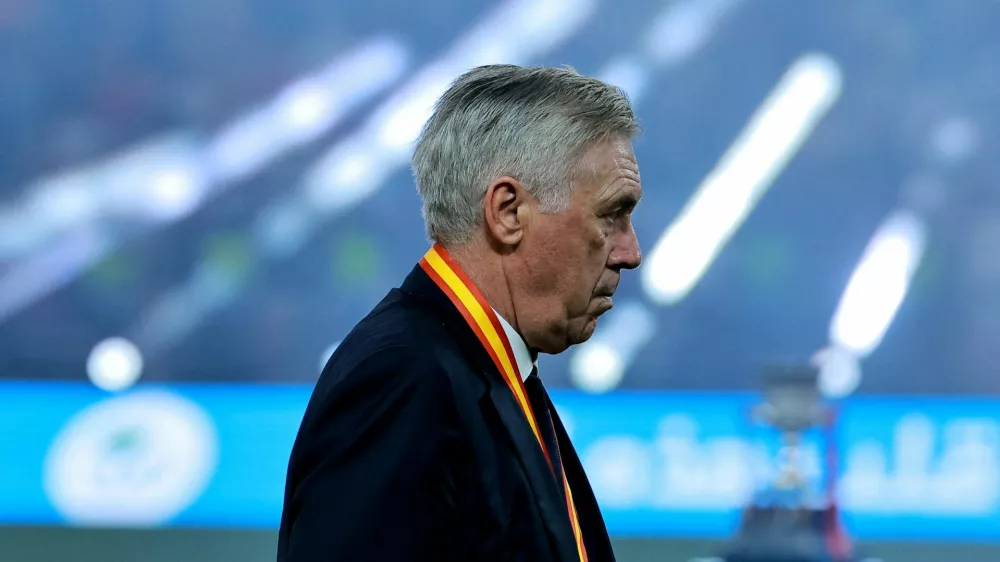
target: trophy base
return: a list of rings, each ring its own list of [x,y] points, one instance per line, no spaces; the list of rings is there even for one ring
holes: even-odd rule
[[[831,506],[824,508],[750,507],[745,510],[737,536],[724,547],[721,559],[727,562],[852,562],[856,560],[840,528],[836,508]]]

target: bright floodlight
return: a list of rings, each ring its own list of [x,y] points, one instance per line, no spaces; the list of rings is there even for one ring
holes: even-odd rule
[[[610,62],[601,70],[600,79],[623,89],[634,102],[644,95],[649,81],[650,73],[636,56],[623,56]]]
[[[907,292],[908,286],[922,256],[925,237],[925,227],[919,218],[909,213],[899,212],[890,216],[876,232],[848,283],[830,327],[830,336],[833,343],[862,357],[867,356],[878,346],[892,321]]]
[[[861,368],[857,357],[847,350],[833,346],[822,349],[814,355],[813,362],[819,369],[819,379],[818,384],[820,392],[828,398],[842,398],[854,392],[860,384],[861,378]]]
[[[191,212],[199,203],[201,199],[201,184],[198,171],[194,168],[181,166],[162,170],[155,173],[152,179],[152,183],[148,192],[149,198],[147,202],[153,215],[162,219],[177,219]]]
[[[332,89],[319,81],[303,81],[288,89],[279,101],[277,106],[280,117],[286,126],[307,135],[312,136],[326,127],[326,122],[334,110],[334,93]]]
[[[769,188],[774,180],[840,95],[842,79],[840,69],[835,61],[824,55],[813,54],[802,57],[793,64],[716,166],[698,188],[678,217],[667,229],[653,248],[642,275],[643,286],[650,298],[661,304],[673,304],[684,298],[701,277],[724,246]]]
[[[607,392],[620,385],[626,371],[640,348],[650,340],[655,330],[655,319],[651,311],[641,303],[630,301],[622,303],[603,317],[597,331],[589,341],[577,347],[570,360],[570,376],[575,385],[584,391],[596,393]]]
[[[90,379],[97,387],[109,391],[121,391],[133,385],[140,377],[143,367],[143,360],[140,350],[131,342],[122,338],[109,338],[96,345],[89,355],[87,363],[87,372]]]
[[[298,250],[305,241],[313,226],[312,216],[302,208],[301,203],[297,201],[280,201],[263,211],[254,225],[255,237],[266,253],[281,257],[287,256]]]
[[[41,183],[41,187],[29,199],[29,206],[27,212],[33,222],[49,223],[45,226],[60,228],[79,225],[93,218],[100,211],[99,202],[85,173],[67,173]]]
[[[618,350],[603,342],[598,342],[583,348],[571,358],[571,368],[570,372],[574,383],[583,390],[596,393],[605,392],[617,386],[622,380],[625,369],[624,360]]]
[[[646,52],[661,65],[672,65],[682,62],[703,48],[716,31],[724,17],[741,0],[712,0],[708,1],[688,0],[669,3],[669,7],[653,20],[650,31],[645,40]]]
[[[976,151],[980,143],[980,136],[976,124],[967,118],[960,116],[953,116],[938,124],[932,135],[932,146],[935,156],[947,163],[951,164],[958,163],[966,159]]]

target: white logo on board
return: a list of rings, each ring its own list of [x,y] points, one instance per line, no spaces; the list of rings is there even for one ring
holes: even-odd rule
[[[72,524],[110,526],[151,526],[165,523],[189,506],[201,495],[211,479],[217,463],[218,447],[215,429],[209,417],[200,407],[186,399],[167,391],[141,391],[103,400],[76,414],[57,436],[46,458],[44,480],[45,490],[54,507]]]

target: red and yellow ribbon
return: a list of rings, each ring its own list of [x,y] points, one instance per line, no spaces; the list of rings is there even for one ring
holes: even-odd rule
[[[526,391],[508,339],[496,315],[475,285],[442,246],[435,244],[425,255],[419,264],[422,268],[448,297],[460,312],[476,335],[503,377],[525,416],[547,461],[552,469],[552,461],[544,443],[533,411],[528,400]],[[564,470],[560,470],[571,524],[581,562],[588,562],[577,512],[568,481]]]

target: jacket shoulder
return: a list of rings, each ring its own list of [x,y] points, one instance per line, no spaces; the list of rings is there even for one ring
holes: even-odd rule
[[[456,391],[460,392],[468,385],[460,384],[455,388],[455,379],[468,364],[460,359],[461,352],[457,343],[436,313],[398,289],[394,289],[363,319],[354,328],[336,349],[322,372],[313,395],[313,403],[327,396],[341,396],[346,393],[357,395],[357,391],[364,389],[365,394],[376,396],[392,389],[420,390],[420,394],[439,399]]]
[[[373,357],[380,357],[378,363],[388,366],[404,367],[416,359],[423,364],[429,362],[438,363],[436,351],[442,348],[455,348],[455,344],[440,318],[430,310],[398,289],[394,289],[364,318],[355,326],[334,352],[324,370],[324,375],[351,369],[360,364],[370,362]]]

